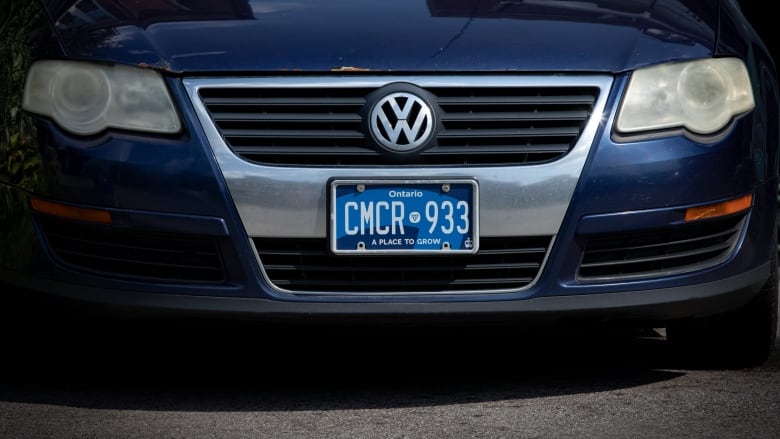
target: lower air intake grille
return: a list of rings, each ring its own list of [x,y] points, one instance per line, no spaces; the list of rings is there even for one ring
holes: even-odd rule
[[[214,238],[121,230],[99,225],[47,219],[39,221],[51,251],[62,264],[73,269],[106,276],[126,278],[145,281],[186,283],[222,283],[226,276],[221,256]]]
[[[279,288],[299,293],[341,292],[376,293],[425,293],[516,289],[529,285],[536,277],[541,267],[551,240],[550,237],[525,237],[521,238],[480,238],[480,250],[473,256],[408,256],[335,256],[329,253],[326,239],[289,239],[253,238],[265,271],[271,282]]]
[[[662,275],[694,270],[709,267],[721,262],[729,256],[739,237],[745,217],[741,215],[737,217],[696,222],[662,229],[598,235],[588,237],[579,272],[579,279],[624,278],[654,275]]]

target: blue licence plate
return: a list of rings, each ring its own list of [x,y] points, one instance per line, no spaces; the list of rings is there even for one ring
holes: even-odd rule
[[[401,181],[395,180],[336,180],[331,183],[330,224],[330,248],[333,253],[403,253],[407,254],[430,253],[475,253],[478,248],[478,193],[476,180]]]

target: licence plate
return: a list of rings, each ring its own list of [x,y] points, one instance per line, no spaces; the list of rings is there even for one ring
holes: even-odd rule
[[[444,253],[475,253],[478,248],[478,192],[476,180],[432,180],[414,181],[384,180],[336,180],[331,182],[330,221],[330,248],[333,253],[417,254]]]

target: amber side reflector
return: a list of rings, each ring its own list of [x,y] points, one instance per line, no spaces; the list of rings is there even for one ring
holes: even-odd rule
[[[685,222],[704,219],[724,216],[739,212],[744,211],[750,208],[752,204],[753,195],[749,194],[739,198],[716,204],[691,208],[687,209],[685,215]]]
[[[30,198],[30,206],[33,211],[45,214],[68,219],[108,224],[112,223],[111,215],[109,211],[94,209],[76,207],[48,201],[36,198]]]

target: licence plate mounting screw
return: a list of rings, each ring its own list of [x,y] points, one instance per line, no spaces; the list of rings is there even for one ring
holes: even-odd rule
[[[449,242],[444,242],[442,246],[442,249],[446,250],[450,250],[450,246]]]
[[[357,248],[359,250],[365,250],[365,243],[361,241],[359,243],[358,241]]]
[[[448,193],[450,190],[450,185],[448,184],[443,184],[442,186],[442,190],[444,193]]]
[[[365,185],[363,184],[358,184],[356,187],[357,192],[364,192],[365,190]]]

